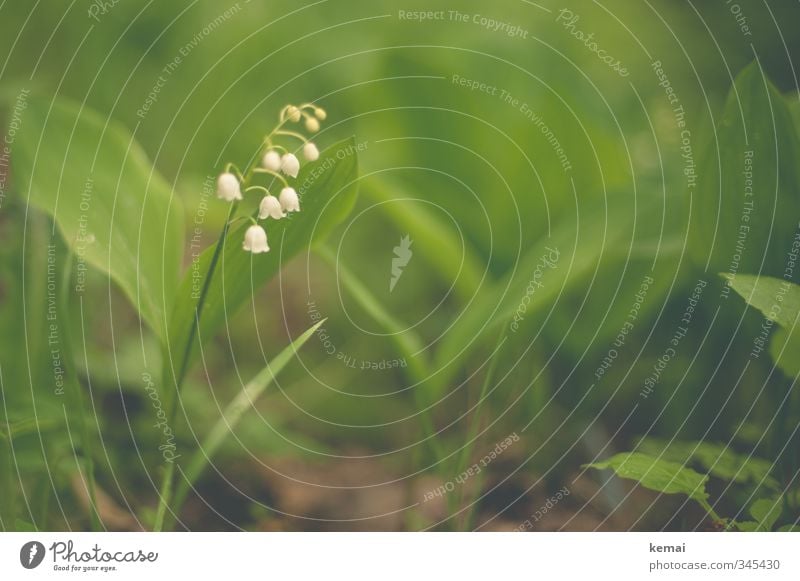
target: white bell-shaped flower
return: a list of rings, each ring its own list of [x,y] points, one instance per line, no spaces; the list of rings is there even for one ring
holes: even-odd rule
[[[243,245],[243,249],[254,254],[269,252],[270,249],[268,245],[266,231],[259,225],[253,224],[246,231]]]
[[[262,166],[268,170],[276,172],[280,170],[281,164],[281,156],[277,151],[273,150],[268,150],[265,154],[262,160]]]
[[[279,197],[280,205],[285,212],[296,212],[300,211],[300,208],[298,195],[294,188],[286,187],[281,190]]]
[[[285,215],[280,202],[277,198],[271,195],[267,195],[262,200],[259,207],[259,219],[265,219],[269,217],[277,220],[285,217]]]
[[[319,121],[314,117],[308,117],[306,118],[305,126],[308,131],[313,133],[319,131],[320,127]]]
[[[311,142],[307,142],[304,146],[303,151],[304,157],[309,161],[316,161],[319,157],[319,151],[315,144]]]
[[[321,121],[326,119],[327,115],[326,111],[322,108],[321,107],[317,107],[314,111],[315,116]]]
[[[292,105],[292,106],[287,107],[286,112],[287,118],[293,122],[299,122],[301,119],[301,110],[297,107]]]
[[[239,181],[235,175],[229,172],[221,174],[218,178],[217,183],[217,195],[219,198],[229,202],[242,199],[242,195]]]
[[[285,174],[293,178],[297,177],[300,167],[300,162],[294,154],[290,153],[287,153],[282,156],[281,161],[281,171]]]

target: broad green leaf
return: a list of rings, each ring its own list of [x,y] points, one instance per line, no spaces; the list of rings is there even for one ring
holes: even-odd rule
[[[724,480],[745,483],[763,483],[772,488],[778,488],[778,481],[769,476],[772,466],[770,461],[747,454],[739,454],[729,447],[722,444],[710,442],[680,441],[668,442],[664,440],[653,438],[645,438],[639,444],[637,449],[643,453],[683,465],[695,462],[711,475]]]
[[[800,287],[788,281],[769,277],[746,275],[735,275],[723,274],[729,285],[750,305],[762,312],[764,316],[786,328],[791,328],[797,324],[797,319],[800,312]]]
[[[782,509],[782,499],[779,497],[775,499],[760,499],[754,502],[750,508],[750,514],[758,524],[758,530],[763,531],[771,531],[775,523],[781,515]]]
[[[796,525],[788,524],[790,525],[785,525],[779,528],[777,532],[800,532],[800,526]]]
[[[427,374],[427,363],[424,358],[424,343],[418,334],[396,318],[384,308],[381,303],[341,260],[337,261],[335,256],[328,248],[322,248],[317,252],[336,270],[338,278],[342,284],[374,321],[378,323],[391,338],[408,363],[409,370],[413,373],[417,381],[421,381]]]
[[[786,280],[748,275],[722,275],[728,280],[728,284],[751,306],[759,310],[768,319],[778,323],[782,327],[776,329],[770,341],[769,352],[778,367],[789,377],[794,377],[800,374],[800,332],[798,332],[798,316],[800,312],[800,287]]]
[[[547,308],[564,293],[596,270],[604,257],[626,252],[625,239],[630,240],[634,206],[629,197],[611,196],[592,211],[581,212],[579,225],[567,220],[552,232],[552,236],[541,241],[529,249],[515,269],[503,279],[494,284],[484,283],[481,290],[465,308],[448,332],[437,353],[436,375],[427,389],[427,397],[434,399],[441,395],[455,373],[461,369],[461,362],[481,343],[480,338],[496,333],[497,325],[509,325],[525,299],[531,299],[527,303],[519,327],[521,333],[528,329],[538,313]],[[547,266],[541,269],[540,286],[531,295],[527,289],[543,258],[552,259],[553,267]],[[609,226],[610,216],[614,221],[614,227]]]
[[[728,271],[734,259],[738,272],[756,272],[777,275],[783,271],[784,249],[790,247],[800,213],[800,147],[790,111],[784,98],[766,78],[755,61],[737,76],[716,129],[716,139],[710,143],[708,151],[696,152],[699,164],[697,185],[692,194],[692,219],[690,231],[690,250],[694,259],[703,267],[708,262],[714,271]]]
[[[177,486],[173,510],[178,512],[190,488],[210,462],[227,437],[234,432],[237,425],[247,411],[254,408],[256,402],[270,384],[292,359],[300,348],[307,342],[325,321],[324,318],[308,329],[273,358],[262,371],[246,384],[225,409],[222,415],[204,438],[201,446],[192,456]]]
[[[24,116],[24,122],[15,142],[13,162],[18,187],[31,203],[54,218],[60,232],[78,258],[107,274],[118,284],[145,321],[160,336],[164,335],[165,318],[176,290],[183,249],[183,212],[170,187],[154,168],[134,138],[125,128],[84,106],[63,99],[49,100],[31,98]]]
[[[620,453],[605,461],[591,464],[587,466],[598,469],[612,468],[619,477],[638,481],[645,488],[669,494],[685,494],[691,498],[700,502],[706,502],[707,496],[705,486],[708,480],[708,476],[699,473],[681,464],[659,459],[648,455],[636,452]]]
[[[322,239],[349,214],[355,202],[357,187],[357,159],[354,141],[351,137],[336,144],[324,151],[316,162],[305,164],[295,182],[301,201],[301,211],[284,220],[270,221],[267,226],[271,252],[255,255],[242,250],[242,243],[247,223],[231,229],[226,239],[202,309],[199,332],[194,336],[188,358],[189,366],[199,351],[198,339],[207,340],[216,333],[228,317],[232,316],[258,288],[278,272],[282,265],[303,249]],[[212,244],[186,273],[178,291],[168,331],[168,340],[164,361],[165,380],[174,385],[174,379],[184,364],[186,347],[191,337],[199,291],[211,263],[216,244]]]
[[[462,300],[469,300],[480,285],[485,271],[467,240],[453,229],[451,224],[444,223],[422,205],[418,204],[413,207],[413,211],[402,203],[383,203],[381,208],[404,232],[408,232],[419,248],[433,248],[434,252],[423,252],[419,255],[429,262],[436,272],[441,274],[442,282],[446,284],[454,284],[454,290]],[[379,202],[384,202],[407,197],[408,193],[403,191],[399,184],[378,174],[373,174],[365,181],[363,189],[365,195]]]

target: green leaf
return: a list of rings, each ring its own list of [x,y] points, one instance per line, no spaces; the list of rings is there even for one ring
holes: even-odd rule
[[[477,259],[473,249],[461,233],[455,230],[451,224],[442,222],[422,204],[415,204],[412,209],[401,203],[383,203],[389,201],[408,198],[408,193],[404,191],[399,184],[378,174],[371,174],[364,184],[364,193],[381,204],[381,208],[404,232],[408,232],[419,248],[435,248],[436,252],[424,252],[419,255],[429,262],[435,272],[440,273],[442,282],[448,285],[453,283],[456,294],[464,301],[469,300],[481,284],[485,270]]]
[[[782,509],[782,499],[779,497],[775,499],[760,499],[754,502],[750,508],[750,514],[756,521],[758,525],[757,530],[762,531],[771,531],[775,523],[781,515]]]
[[[800,313],[800,286],[784,280],[762,276],[721,274],[732,288],[750,305],[758,309],[767,318],[786,328],[791,328],[796,324],[797,318]]]
[[[529,248],[515,269],[503,279],[493,284],[484,282],[480,291],[453,324],[436,355],[436,374],[426,391],[426,397],[434,401],[450,383],[452,376],[463,368],[462,363],[487,334],[493,336],[498,325],[509,325],[526,298],[531,300],[526,304],[523,319],[519,327],[521,334],[528,329],[538,313],[546,309],[566,291],[583,280],[595,270],[604,257],[627,252],[625,241],[629,242],[634,214],[630,198],[623,196],[611,196],[600,205],[580,212],[580,221],[577,225],[567,219],[552,231],[552,235]],[[553,267],[540,268],[542,286],[531,295],[527,290],[544,257],[552,260]],[[609,216],[613,216],[614,228],[608,226]],[[650,204],[641,205],[651,209]]]
[[[37,527],[33,524],[27,521],[17,518],[15,521],[15,530],[18,532],[38,532]]]
[[[428,374],[427,363],[424,357],[424,343],[422,339],[413,329],[393,316],[344,263],[343,260],[337,260],[335,254],[326,248],[320,248],[318,253],[336,272],[339,280],[344,288],[354,297],[369,316],[382,327],[407,361],[409,370],[413,375],[416,381],[422,381]]]
[[[639,452],[620,453],[605,461],[591,464],[587,467],[599,469],[612,468],[619,477],[638,481],[643,487],[668,494],[683,494],[702,503],[706,502],[708,495],[705,489],[708,477],[680,464],[660,459]]]
[[[787,377],[794,378],[800,375],[800,327],[796,327],[792,329],[779,328],[772,336],[769,349],[771,357],[775,363]]]
[[[107,274],[117,283],[148,325],[163,338],[166,314],[176,289],[183,249],[183,212],[170,187],[154,168],[132,135],[123,127],[86,107],[64,99],[48,100],[31,98],[15,143],[13,161],[18,187],[23,194],[29,193],[31,203],[54,218],[60,232],[78,258]]]
[[[270,253],[255,255],[242,251],[242,241],[248,224],[243,224],[229,232],[208,291],[200,319],[199,332],[194,336],[186,365],[190,365],[199,351],[198,337],[205,341],[216,333],[228,317],[232,316],[243,304],[291,258],[303,249],[322,239],[347,217],[355,202],[357,187],[357,159],[353,137],[340,142],[324,151],[316,162],[305,164],[296,180],[296,187],[301,199],[301,212],[279,221],[270,221],[268,228]],[[165,380],[178,374],[184,363],[187,344],[191,338],[200,285],[209,270],[216,244],[204,251],[185,275],[177,294],[174,311],[170,320],[165,357]]]
[[[729,271],[736,256],[736,271],[777,275],[782,274],[785,249],[790,247],[800,213],[800,147],[790,111],[784,98],[765,77],[755,61],[737,76],[716,130],[716,138],[705,152],[700,153],[697,187],[693,190],[693,206],[689,242],[691,255],[701,265],[708,263],[714,271]]]
[[[781,327],[774,332],[770,341],[769,352],[777,366],[789,377],[800,375],[800,333],[798,333],[798,315],[800,315],[800,286],[782,279],[744,275],[732,276],[725,274],[728,284],[751,306],[759,310],[768,319],[778,323]]]
[[[206,436],[198,450],[192,456],[177,486],[173,509],[176,514],[179,510],[190,488],[205,469],[227,437],[232,434],[243,415],[249,410],[254,408],[256,402],[275,378],[293,358],[298,350],[307,342],[325,321],[325,318],[308,329],[279,353],[251,380],[245,386],[227,406],[222,415]]]
[[[752,521],[744,521],[742,522],[736,522],[735,525],[740,531],[745,532],[755,532],[759,530],[759,523]]]
[[[779,528],[777,532],[800,532],[800,526],[791,524],[787,525],[785,525]]]
[[[679,441],[668,442],[664,440],[653,438],[645,438],[639,444],[637,449],[646,454],[684,465],[694,461],[711,475],[724,480],[742,483],[763,483],[772,488],[777,488],[780,484],[769,475],[773,465],[770,461],[747,454],[739,454],[726,445],[711,442]]]

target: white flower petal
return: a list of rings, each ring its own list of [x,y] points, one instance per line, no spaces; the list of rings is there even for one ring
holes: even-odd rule
[[[306,160],[311,161],[316,161],[319,157],[319,151],[314,143],[308,141],[304,146],[303,153]]]
[[[273,150],[268,150],[265,154],[262,160],[262,166],[268,170],[276,172],[280,170],[281,164],[281,156],[277,151]]]
[[[287,153],[282,156],[281,161],[281,171],[285,174],[289,176],[294,178],[298,175],[300,167],[300,162],[294,154],[290,153]]]
[[[219,175],[217,182],[217,195],[219,198],[229,202],[242,199],[242,195],[240,187],[239,181],[235,175],[229,172]]]
[[[267,195],[262,200],[259,207],[259,219],[265,219],[269,217],[275,219],[280,219],[285,216],[279,200],[275,197],[271,195]]]
[[[243,249],[254,254],[269,252],[269,248],[268,244],[266,231],[259,225],[253,224],[246,231],[243,245]]]
[[[294,188],[286,187],[281,190],[279,197],[280,204],[283,210],[287,212],[296,212],[300,211],[300,208],[298,195]]]

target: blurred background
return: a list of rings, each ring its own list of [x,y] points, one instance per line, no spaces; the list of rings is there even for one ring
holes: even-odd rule
[[[661,495],[582,466],[640,445],[668,441],[720,443],[747,457],[764,458],[778,487],[796,496],[783,520],[796,518],[797,425],[800,415],[791,379],[766,356],[749,358],[764,319],[735,295],[725,298],[717,267],[696,259],[691,248],[692,199],[709,194],[704,172],[716,158],[715,129],[736,75],[755,59],[795,109],[800,6],[796,2],[718,1],[580,2],[565,7],[548,1],[372,2],[193,1],[176,3],[79,1],[7,3],[0,7],[0,88],[7,127],[20,92],[72,99],[127,127],[180,200],[187,225],[203,213],[203,244],[213,244],[226,218],[226,205],[202,199],[203,183],[231,161],[245,166],[285,103],[312,101],[324,107],[329,116],[316,141],[322,148],[351,135],[359,146],[359,198],[354,211],[318,251],[295,258],[241,310],[232,314],[188,377],[176,432],[181,449],[192,449],[247,380],[320,314],[328,320],[238,425],[188,498],[177,527],[195,530],[614,530],[705,529],[704,513],[680,496]],[[84,461],[64,423],[69,412],[53,392],[53,369],[47,341],[47,245],[55,240],[51,218],[28,205],[25,184],[14,180],[13,151],[0,205],[0,377],[6,441],[3,528],[86,529],[90,523],[79,470]],[[101,511],[105,527],[124,531],[150,527],[162,462],[142,370],[142,353],[158,362],[159,343],[106,274],[88,273],[88,301],[71,326],[80,343],[77,371],[91,414]],[[751,501],[755,484],[743,479],[709,485],[718,512],[734,517]],[[411,255],[393,284],[393,261],[406,236]],[[698,305],[684,321],[693,294]],[[760,272],[781,276],[781,266]],[[463,478],[464,466],[481,469]]]

